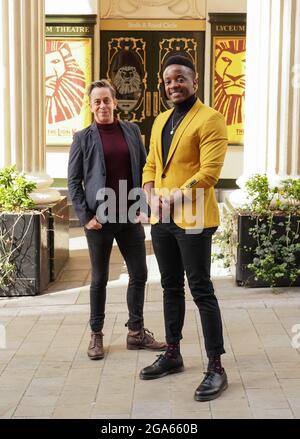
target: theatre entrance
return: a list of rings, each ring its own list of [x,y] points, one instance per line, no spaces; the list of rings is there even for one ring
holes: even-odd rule
[[[121,20],[102,20],[100,35],[100,77],[110,79],[117,91],[118,106],[117,113],[122,120],[128,120],[138,124],[144,138],[146,148],[148,149],[152,124],[156,116],[161,112],[168,109],[172,106],[165,97],[162,79],[162,66],[168,57],[175,54],[181,54],[188,57],[195,63],[198,76],[199,87],[197,93],[203,101],[204,87],[204,59],[205,37],[205,20],[182,20],[178,21],[140,20],[127,21]]]

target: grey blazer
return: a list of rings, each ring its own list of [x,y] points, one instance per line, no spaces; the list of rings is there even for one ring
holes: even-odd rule
[[[95,198],[99,189],[105,188],[106,182],[106,171],[104,155],[101,139],[96,122],[93,122],[89,127],[78,132],[74,136],[70,151],[68,169],[68,184],[69,194],[76,213],[82,226],[90,221],[95,214],[99,203]],[[138,126],[130,122],[119,121],[125,138],[128,145],[130,155],[133,187],[140,187],[142,182],[142,172],[146,159],[146,152]]]

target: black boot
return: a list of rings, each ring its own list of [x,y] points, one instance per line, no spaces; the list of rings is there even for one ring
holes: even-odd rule
[[[227,389],[228,385],[227,375],[224,369],[222,374],[211,370],[207,371],[203,380],[195,391],[194,398],[197,401],[209,401],[215,399],[220,396],[223,391]]]
[[[156,361],[151,365],[141,370],[139,377],[144,380],[148,380],[160,378],[165,376],[169,374],[182,372],[184,370],[184,366],[182,357],[180,353],[175,357],[170,356],[167,351],[164,355],[159,355]]]

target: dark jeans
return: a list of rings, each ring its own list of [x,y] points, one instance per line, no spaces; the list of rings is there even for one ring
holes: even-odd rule
[[[153,225],[151,230],[153,246],[160,270],[163,295],[165,326],[167,343],[178,343],[182,338],[182,330],[184,322],[185,310],[184,273],[185,271],[194,301],[199,308],[207,356],[220,355],[225,352],[223,343],[222,324],[219,306],[210,277],[211,253],[211,246],[212,236],[216,228],[205,229],[199,234],[186,234],[184,229],[179,228],[172,220],[170,224],[160,223]]]
[[[142,225],[129,223],[123,224],[113,224],[107,223],[99,230],[92,230],[84,229],[86,234],[88,244],[92,270],[92,277],[90,289],[90,307],[91,311],[90,320],[90,324],[92,331],[99,331],[103,329],[105,314],[106,289],[109,273],[109,263],[114,237],[116,240],[119,248],[126,263],[129,275],[129,282],[127,290],[127,303],[129,314],[129,318],[126,326],[132,330],[138,330],[143,328],[143,312],[145,285],[147,278],[146,253],[145,246],[145,233]]]

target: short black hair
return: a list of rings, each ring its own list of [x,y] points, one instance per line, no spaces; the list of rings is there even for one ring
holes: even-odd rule
[[[94,88],[108,88],[110,91],[113,98],[114,100],[116,97],[116,91],[115,89],[109,81],[105,79],[101,79],[91,83],[87,89],[87,93],[90,98],[91,94],[91,93]]]
[[[181,55],[172,55],[174,56],[170,56],[165,62],[163,66],[163,72],[168,66],[173,65],[182,65],[190,68],[195,74],[196,72],[195,66],[191,59],[185,56]]]

